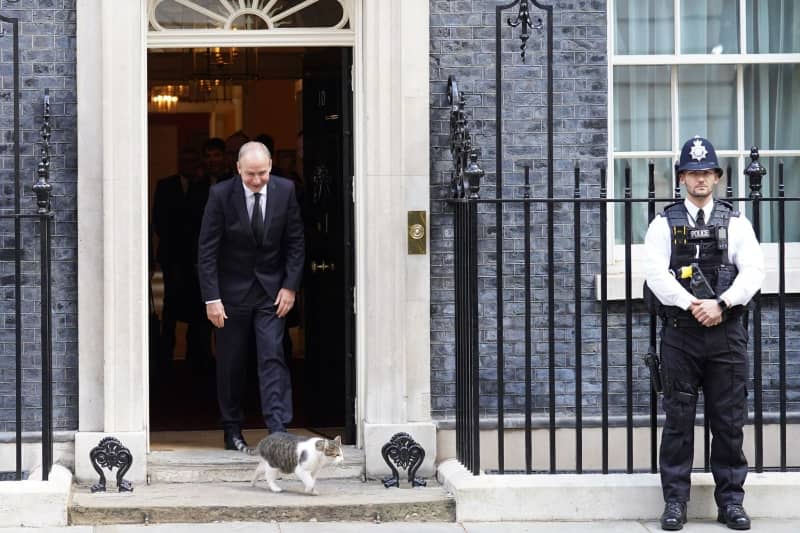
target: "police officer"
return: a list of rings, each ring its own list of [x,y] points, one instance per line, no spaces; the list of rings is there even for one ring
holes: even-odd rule
[[[714,149],[707,139],[696,136],[683,145],[678,168],[679,180],[686,190],[686,200],[669,205],[649,226],[645,239],[647,260],[645,274],[648,287],[661,303],[660,313],[663,322],[661,352],[664,392],[663,405],[666,415],[660,451],[660,472],[665,508],[660,520],[663,530],[681,530],[686,520],[686,504],[690,497],[690,478],[693,462],[695,413],[699,390],[703,390],[705,410],[713,437],[711,448],[710,463],[716,487],[715,498],[718,508],[717,520],[733,530],[750,529],[750,520],[742,505],[747,462],[742,450],[743,428],[747,416],[746,385],[748,370],[746,351],[747,337],[744,313],[745,307],[760,287],[764,277],[763,256],[751,224],[727,202],[713,198],[713,191],[723,174]]]

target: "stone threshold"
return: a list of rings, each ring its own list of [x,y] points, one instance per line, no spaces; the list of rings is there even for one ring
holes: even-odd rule
[[[379,480],[339,479],[320,479],[317,484],[318,496],[304,494],[302,484],[291,476],[277,482],[285,491],[273,494],[262,480],[254,488],[249,482],[207,483],[197,486],[178,483],[165,483],[135,486],[132,493],[109,492],[92,494],[86,486],[74,486],[69,511],[69,520],[71,525],[238,522],[348,521],[353,522],[451,522],[455,520],[455,500],[434,480],[429,480],[427,487],[410,488],[404,480],[400,488],[386,489]],[[110,484],[109,491],[115,488]]]
[[[147,473],[150,484],[171,483],[200,483],[249,482],[258,462],[258,458],[236,451],[228,451],[220,449],[208,449],[190,450],[153,451],[147,456]],[[319,479],[362,479],[364,475],[364,452],[354,446],[344,446],[344,463],[338,466],[325,468],[320,472]]]

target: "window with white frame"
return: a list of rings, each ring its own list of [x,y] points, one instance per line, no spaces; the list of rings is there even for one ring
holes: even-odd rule
[[[764,196],[778,196],[778,162],[783,160],[786,196],[800,196],[800,1],[788,0],[609,0],[610,177],[614,196],[623,197],[625,168],[631,167],[633,197],[646,197],[649,160],[655,164],[656,194],[659,198],[671,197],[674,189],[673,165],[685,140],[696,134],[707,137],[715,147],[725,174],[716,192],[723,196],[730,180],[735,198],[750,195],[743,172],[749,162],[750,146],[759,146],[761,161],[768,171],[762,191]],[[761,243],[775,243],[778,239],[778,210],[766,202],[762,203]],[[633,206],[633,243],[642,243],[647,226],[647,205],[640,203]],[[614,239],[617,245],[624,243],[623,206],[615,207]],[[800,220],[800,203],[786,202],[786,221]],[[786,240],[800,243],[800,224],[787,223]]]

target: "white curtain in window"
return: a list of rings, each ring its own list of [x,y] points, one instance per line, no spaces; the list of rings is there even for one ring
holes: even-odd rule
[[[800,53],[800,3],[796,0],[748,0],[746,10],[747,53]]]
[[[738,0],[681,0],[681,52],[688,54],[727,54],[738,53],[739,29]]]
[[[621,55],[636,54],[650,55],[655,54],[674,54],[674,15],[673,0],[616,0],[615,5],[615,34],[616,53]]]
[[[779,65],[759,65],[745,67],[745,148],[755,144],[761,149],[800,150],[800,65],[783,64]],[[764,201],[764,209],[762,238],[763,242],[774,242],[778,240],[777,230],[779,222],[775,205]],[[797,158],[786,158],[785,179],[787,186],[787,195],[798,194],[796,183],[800,178],[800,167],[797,163]],[[763,183],[765,196],[777,196],[778,188],[778,160],[770,162],[767,175]],[[786,202],[786,220],[798,220],[800,216],[800,207],[797,202]],[[800,240],[800,229],[797,224],[789,224],[787,228],[787,239],[796,241]]]

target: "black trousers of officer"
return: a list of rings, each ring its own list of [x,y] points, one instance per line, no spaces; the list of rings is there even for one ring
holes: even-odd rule
[[[245,373],[250,327],[254,328],[255,334],[260,396],[264,422],[270,432],[283,431],[293,417],[291,382],[289,370],[286,364],[283,351],[283,339],[285,318],[279,318],[275,313],[276,307],[258,282],[254,281],[242,304],[231,305],[223,302],[227,316],[223,328],[217,330],[217,377],[218,399],[222,425],[227,430],[239,430],[243,418],[242,407],[245,385]]]
[[[661,356],[665,387],[663,404],[666,415],[660,451],[660,469],[663,494],[665,502],[687,502],[690,498],[690,478],[693,462],[695,414],[699,388],[703,391],[706,415],[709,421],[712,438],[710,457],[710,466],[715,482],[715,499],[718,506],[742,503],[744,495],[743,485],[747,474],[747,461],[742,451],[743,429],[747,414],[747,334],[741,318],[727,320],[715,327],[675,327],[667,322],[662,332]]]

